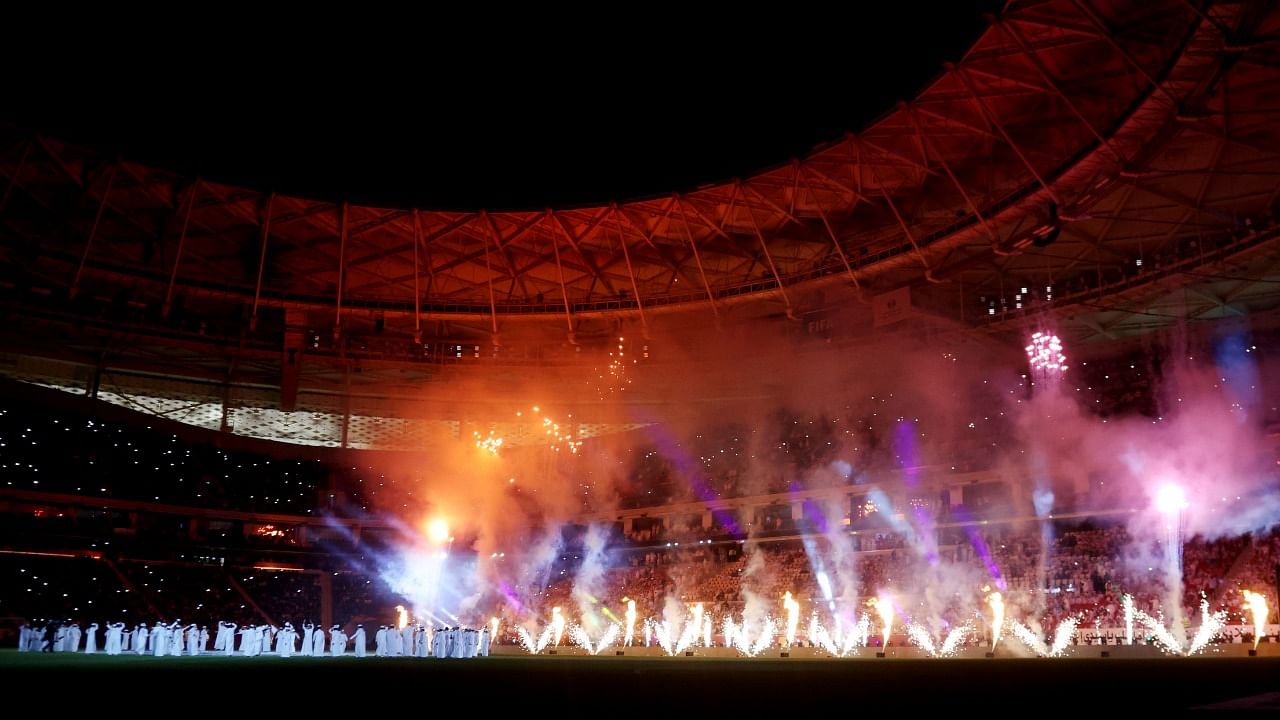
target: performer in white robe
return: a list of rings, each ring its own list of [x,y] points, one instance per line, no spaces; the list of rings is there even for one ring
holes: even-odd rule
[[[127,628],[122,631],[121,644],[121,652],[129,651],[133,647],[132,643],[135,633],[133,630]]]
[[[317,657],[323,656],[325,653],[325,631],[321,628],[317,628],[312,635],[312,650],[311,654]]]
[[[491,642],[488,625],[480,632],[478,655],[486,658],[489,654],[490,642]]]
[[[431,655],[436,658],[441,658],[445,657],[445,644],[446,634],[443,628],[436,628],[432,636],[431,649]]]
[[[241,637],[239,650],[240,656],[252,656],[252,651],[253,637],[258,634],[255,626],[251,625],[241,629],[238,633]]]
[[[334,625],[331,629],[330,633],[331,639],[330,638],[331,654],[336,657],[345,655],[348,638],[340,625]]]
[[[314,624],[308,623],[304,623],[302,626],[303,631],[302,636],[302,641],[300,654],[303,656],[313,656],[312,648],[314,628]]]
[[[202,625],[198,632],[198,648],[201,654],[205,654],[209,652],[209,644],[210,634],[206,625]]]
[[[187,635],[187,651],[190,656],[197,656],[201,654],[200,639],[200,631],[198,625],[192,624],[188,626],[186,633]]]
[[[276,654],[280,657],[291,657],[294,648],[293,633],[293,628],[291,623],[286,623],[283,629],[276,635]]]
[[[66,650],[70,652],[79,652],[80,641],[82,636],[82,633],[78,623],[73,623],[68,630]]]
[[[139,655],[145,654],[150,639],[148,629],[145,623],[138,625],[134,632],[133,645],[135,653]]]
[[[358,624],[352,635],[352,640],[354,644],[354,653],[356,657],[362,658],[366,656],[366,635],[362,624]]]
[[[98,650],[97,645],[97,633],[100,626],[96,623],[92,623],[85,629],[85,654],[96,654]]]
[[[116,622],[107,625],[105,647],[105,653],[110,656],[114,656],[120,654],[122,647],[122,639],[124,627],[124,623]]]
[[[387,633],[387,629],[385,625],[379,627],[375,634],[375,657],[386,657],[387,655],[386,639]]]
[[[428,635],[424,629],[420,627],[415,630],[415,657],[424,658],[429,656]]]
[[[401,644],[401,651],[403,655],[410,656],[414,656],[414,645],[413,636],[414,630],[413,626],[407,625],[401,632],[402,639]]]
[[[224,640],[222,649],[224,656],[229,656],[233,655],[235,648],[235,640],[237,624],[233,623],[226,623],[227,629],[227,634]]]
[[[162,623],[158,622],[152,626],[151,639],[151,645],[152,655],[156,657],[162,657],[168,652],[169,630],[168,626]]]

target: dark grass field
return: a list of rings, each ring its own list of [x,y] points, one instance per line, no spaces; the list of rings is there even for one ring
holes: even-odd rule
[[[360,708],[384,699],[400,709],[415,698],[439,697],[439,702],[477,703],[485,712],[565,711],[577,715],[681,714],[693,708],[724,712],[791,711],[802,714],[873,708],[1005,715],[1026,713],[1107,717],[1119,710],[1184,710],[1231,701],[1280,717],[1280,658],[840,660],[505,656],[466,660],[236,657],[159,658],[131,656],[43,655],[0,650],[0,677],[9,688],[56,687],[73,697],[94,698],[121,692],[218,703],[214,690],[233,708],[253,699],[285,698],[321,712]]]

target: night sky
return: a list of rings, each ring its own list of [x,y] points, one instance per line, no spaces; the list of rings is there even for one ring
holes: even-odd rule
[[[887,4],[870,15],[863,6],[827,12],[774,6],[770,15],[687,18],[669,11],[639,20],[580,18],[557,29],[504,30],[415,27],[394,32],[396,17],[385,18],[386,38],[357,21],[345,34],[344,17],[327,18],[323,33],[302,23],[290,34],[256,29],[250,19],[213,21],[200,38],[161,33],[140,24],[133,31],[63,36],[55,46],[37,36],[10,38],[9,90],[0,101],[0,121],[194,176],[291,194],[377,205],[449,209],[531,209],[589,204],[687,190],[775,165],[862,126],[914,95],[941,72],[943,61],[959,59],[987,25],[981,13],[999,11],[1001,2],[964,2]]]

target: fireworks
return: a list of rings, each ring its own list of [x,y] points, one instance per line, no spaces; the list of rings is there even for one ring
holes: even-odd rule
[[[1269,612],[1266,597],[1261,593],[1254,592],[1246,589],[1242,591],[1245,598],[1245,607],[1251,612],[1254,630],[1254,649],[1256,650],[1259,642],[1266,631],[1266,623]]]
[[[476,447],[493,455],[497,456],[503,444],[503,438],[496,436],[495,432],[491,430],[487,436],[483,436],[477,431],[473,433]]]
[[[637,363],[638,359],[626,356],[625,341],[624,337],[618,337],[616,343],[608,352],[609,362],[604,369],[596,368],[596,387],[598,395],[601,400],[616,391],[624,390],[633,382],[628,373],[628,366]]]
[[[1054,334],[1046,332],[1037,332],[1032,335],[1030,344],[1025,347],[1031,370],[1036,376],[1048,379],[1059,378],[1068,368],[1066,356],[1062,352],[1061,340]]]
[[[406,608],[401,605],[397,605],[396,608],[397,614],[397,628],[402,630],[408,625],[408,614]]]
[[[992,639],[991,650],[994,652],[999,641],[1001,632],[1004,624],[1004,614],[1005,610],[1002,595],[998,592],[993,592],[987,596],[986,601],[992,610]]]
[[[1155,500],[1155,506],[1161,513],[1174,515],[1189,506],[1183,489],[1176,485],[1166,484],[1157,489]]]
[[[499,626],[499,619],[493,616],[490,620],[490,636],[493,642],[497,642]]]
[[[446,542],[449,538],[449,530],[447,521],[442,518],[435,518],[427,522],[426,529],[428,538],[433,544],[440,545]]]

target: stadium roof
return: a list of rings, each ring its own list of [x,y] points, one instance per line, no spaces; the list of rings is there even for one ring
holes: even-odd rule
[[[795,321],[836,309],[869,315],[875,296],[909,286],[912,304],[955,323],[1005,332],[1051,310],[1064,333],[1079,339],[1119,337],[1175,322],[1240,314],[1276,307],[1274,245],[1280,177],[1280,18],[1269,3],[1044,0],[1010,3],[965,55],[911,101],[900,104],[860,131],[748,177],[687,192],[601,205],[517,212],[384,208],[321,201],[211,182],[103,155],[46,136],[0,131],[0,254],[5,320],[0,336],[14,354],[167,375],[221,379],[281,389],[280,408],[293,410],[299,388],[350,393],[352,368],[394,368],[394,384],[413,385],[465,360],[481,368],[577,362],[625,331],[643,336],[660,323],[730,323],[745,317]]]

